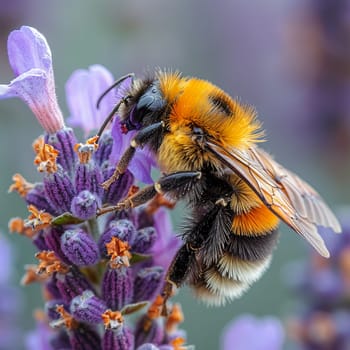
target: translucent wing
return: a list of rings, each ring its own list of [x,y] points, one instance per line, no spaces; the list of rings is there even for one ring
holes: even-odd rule
[[[228,151],[214,141],[207,141],[208,150],[224,163],[229,168],[242,178],[255,192],[269,209],[294,230],[302,236],[323,256],[328,257],[329,253],[322,239],[317,230],[317,225],[320,225],[331,228],[336,232],[340,232],[341,229],[338,221],[330,209],[316,191],[309,185],[302,180],[295,174],[287,170],[275,161],[264,151],[256,147],[252,147],[247,150],[242,151],[240,150]]]

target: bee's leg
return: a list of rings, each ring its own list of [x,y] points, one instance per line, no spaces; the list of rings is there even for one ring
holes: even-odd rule
[[[105,181],[102,185],[105,189],[108,189],[112,183],[116,181],[119,177],[121,175],[127,170],[127,168],[135,154],[137,147],[143,147],[153,136],[164,128],[164,124],[162,121],[150,125],[140,130],[131,141],[129,146],[124,153],[119,161],[113,174],[109,179]]]
[[[182,188],[189,187],[200,179],[203,173],[199,172],[185,171],[187,172],[179,172],[170,174],[162,177],[155,183],[153,185],[147,186],[134,194],[123,201],[114,206],[105,207],[99,210],[98,215],[106,214],[107,212],[124,210],[137,207],[145,203],[155,197],[158,193],[162,194],[166,194],[170,192],[178,190]]]

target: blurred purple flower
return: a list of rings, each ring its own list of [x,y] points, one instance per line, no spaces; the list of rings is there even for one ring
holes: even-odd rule
[[[27,26],[22,26],[20,30],[15,30],[9,35],[8,42],[8,49],[9,61],[16,77],[7,85],[0,85],[0,99],[14,97],[18,97],[25,101],[35,115],[45,131],[51,133],[63,128],[64,124],[63,117],[56,98],[51,52],[46,40],[44,36],[35,29]]]
[[[9,350],[18,347],[22,338],[21,335],[22,333],[19,326],[19,321],[21,306],[21,294],[19,288],[12,286],[10,278],[12,274],[14,263],[13,254],[13,250],[10,244],[4,236],[0,233],[0,334],[1,344],[0,348],[4,350]]]
[[[258,319],[250,315],[244,315],[229,323],[224,330],[221,339],[221,350],[229,350],[233,349],[238,350],[281,350],[284,342],[284,331],[281,323],[276,317],[266,317]]]
[[[56,350],[51,346],[50,342],[50,338],[51,340],[53,334],[52,330],[47,323],[43,320],[37,320],[36,327],[36,328],[26,335],[25,341],[25,345],[27,350]]]

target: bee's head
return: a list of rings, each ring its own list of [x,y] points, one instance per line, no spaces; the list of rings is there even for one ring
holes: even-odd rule
[[[144,126],[156,122],[163,111],[166,104],[165,100],[161,93],[158,81],[156,80],[146,83],[144,82],[140,84],[135,83],[135,92],[131,91],[130,97],[126,101],[124,111],[122,114],[122,122],[123,130],[126,132],[133,130],[139,130]],[[136,86],[140,85],[140,87]]]

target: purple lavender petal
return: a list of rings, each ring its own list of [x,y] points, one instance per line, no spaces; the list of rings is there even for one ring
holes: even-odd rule
[[[65,330],[61,330],[57,332],[55,332],[50,341],[51,347],[52,345],[53,350],[67,350],[71,349],[69,338],[67,333]]]
[[[49,144],[55,148],[59,153],[57,159],[57,163],[61,165],[64,170],[70,175],[73,173],[75,165],[77,159],[77,155],[74,149],[75,145],[77,144],[77,140],[73,130],[65,127],[65,128],[61,129],[54,133],[50,134],[45,134],[45,143]]]
[[[45,231],[41,230],[40,231],[36,233],[34,237],[33,236],[32,241],[35,246],[39,251],[46,250],[51,250],[47,245],[46,240],[45,242],[44,232]]]
[[[156,230],[157,234],[157,239],[151,250],[152,256],[153,265],[158,266],[162,266],[166,270],[167,270],[171,262],[182,243],[182,240],[173,233],[172,228],[170,217],[168,212],[165,209],[161,208],[154,214],[154,226]]]
[[[36,208],[40,210],[44,210],[49,213],[55,215],[53,214],[57,214],[56,211],[52,208],[47,200],[45,192],[44,185],[41,183],[36,183],[32,189],[30,189],[26,195],[25,199],[27,203],[27,204],[31,204],[35,206]]]
[[[90,192],[95,194],[99,197],[102,197],[103,192],[103,188],[101,184],[103,181],[102,173],[99,167],[97,167],[93,161],[86,163],[79,163],[76,169],[74,182],[75,184],[77,194],[78,193],[84,190],[90,191]]]
[[[55,278],[56,286],[59,291],[62,298],[66,304],[69,304],[73,298],[81,294],[86,290],[93,290],[93,288],[85,277],[75,268],[71,268],[69,272],[65,274],[61,274],[57,273]]]
[[[114,204],[125,198],[130,188],[134,182],[134,176],[128,169],[125,173],[120,176],[118,180],[112,183],[108,190],[104,192],[103,201],[106,203]],[[115,167],[108,167],[103,174],[104,180],[109,179],[115,171]]]
[[[66,91],[67,103],[71,114],[68,120],[68,123],[73,126],[77,126],[83,129],[86,137],[92,130],[98,129],[101,126],[105,119],[113,108],[116,99],[112,93],[105,96],[101,102],[99,108],[97,109],[96,104],[101,94],[109,87],[113,84],[113,76],[106,68],[101,65],[93,65],[87,70],[80,69],[73,72],[66,84]]]
[[[134,285],[134,297],[133,302],[146,301],[152,301],[158,293],[159,294],[160,289],[164,282],[164,274],[165,276],[164,269],[161,267],[153,266],[148,268],[144,268],[139,271],[138,272],[135,278]]]
[[[105,312],[107,308],[105,304],[102,300],[95,296],[93,292],[89,290],[86,290],[80,295],[72,299],[70,306],[70,312],[75,319],[79,321],[95,324],[102,323],[102,317],[101,315]]]
[[[105,350],[127,350],[134,349],[134,335],[130,329],[123,325],[121,328],[116,331],[108,329],[106,330],[102,340],[102,349]]]
[[[8,52],[10,63],[15,75],[17,76],[33,68],[39,68],[47,72],[52,70],[52,57],[50,48],[44,36],[34,28],[27,26],[22,26],[19,30],[15,30],[11,32],[8,38]]]
[[[62,167],[58,166],[57,172],[53,173],[46,173],[44,177],[44,183],[45,191],[48,200],[50,204],[54,209],[60,213],[66,212],[70,210],[72,200],[75,195],[75,191],[72,183],[67,173],[63,171]]]
[[[100,336],[97,331],[93,328],[86,325],[80,324],[78,328],[74,329],[69,332],[69,337],[72,350],[101,350],[101,340]]]
[[[61,238],[65,230],[61,227],[54,227],[54,226],[45,229],[43,234],[46,245],[48,249],[54,251],[56,256],[60,258],[61,261],[69,265],[70,261],[66,256],[61,247]]]
[[[250,315],[244,315],[233,321],[224,329],[221,341],[221,350],[228,350],[234,347],[238,349],[271,350],[280,350],[283,348],[284,336],[284,332],[282,324],[277,318],[271,317],[266,317],[259,320]]]
[[[98,149],[94,152],[93,157],[97,165],[101,167],[103,164],[105,162],[109,164],[109,160],[112,150],[113,143],[113,139],[111,135],[110,130],[106,130],[102,135],[99,140],[98,143]]]
[[[121,310],[123,306],[124,306],[132,302],[133,294],[133,280],[132,271],[130,267],[120,267],[115,269],[109,268],[106,271],[103,278],[102,287],[102,298],[106,303],[108,308],[110,308],[113,310]]]
[[[132,249],[134,252],[143,253],[147,253],[156,241],[158,236],[156,231],[154,227],[144,227],[146,228],[139,229],[136,234],[134,241],[132,245]]]
[[[15,97],[21,98],[30,108],[45,131],[49,133],[53,133],[63,128],[64,124],[63,116],[57,102],[54,87],[53,82],[49,81],[50,77],[47,72],[34,68],[22,74],[13,80],[11,82],[7,87],[3,85],[0,86],[0,99]]]
[[[151,343],[157,345],[162,344],[164,339],[164,328],[163,319],[159,318],[153,319],[152,320],[148,319],[148,316],[143,316],[139,321],[136,326],[135,333],[135,346],[139,346],[145,343]],[[145,323],[151,322],[150,327],[146,330],[144,326]]]
[[[91,236],[80,228],[74,229],[66,230],[61,237],[61,247],[62,251],[69,260],[69,261],[77,266],[86,266],[93,265],[97,263],[99,259],[99,252],[97,244]]]
[[[47,301],[45,304],[45,313],[48,317],[50,321],[60,319],[61,315],[57,311],[57,306],[59,305],[63,305],[64,303],[62,299],[54,299]],[[68,310],[65,306],[66,311]]]

